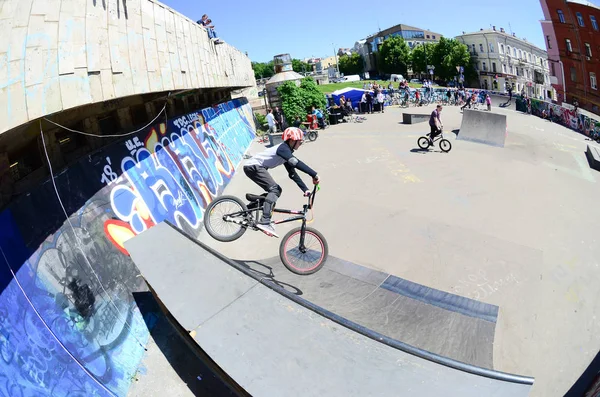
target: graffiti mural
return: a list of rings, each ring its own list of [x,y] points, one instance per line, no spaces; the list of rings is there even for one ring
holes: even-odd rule
[[[132,296],[132,292],[148,290],[124,247],[124,241],[162,221],[168,220],[193,237],[200,231],[205,208],[228,184],[254,137],[251,108],[243,98],[160,123],[86,157],[56,176],[55,181],[64,206],[70,216],[67,222],[49,180],[11,203],[0,215],[0,396],[125,396],[143,355],[150,331]]]
[[[600,133],[600,121],[592,118],[568,108],[558,105],[534,99],[531,99],[531,114],[541,117],[544,110],[546,110],[548,117],[554,122],[579,132],[587,136],[591,136],[595,133]],[[525,102],[522,98],[516,97],[516,110],[518,111],[527,112],[527,107]]]

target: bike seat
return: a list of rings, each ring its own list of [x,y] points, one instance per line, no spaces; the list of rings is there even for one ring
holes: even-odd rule
[[[261,202],[265,200],[267,194],[265,193],[261,195],[257,195],[249,193],[246,194],[246,199],[249,201],[256,201]]]

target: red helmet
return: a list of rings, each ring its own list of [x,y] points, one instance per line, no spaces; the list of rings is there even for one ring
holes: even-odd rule
[[[303,140],[303,134],[302,130],[296,127],[288,127],[290,128],[286,128],[282,135],[282,139],[284,142],[290,139],[294,140],[299,141]]]

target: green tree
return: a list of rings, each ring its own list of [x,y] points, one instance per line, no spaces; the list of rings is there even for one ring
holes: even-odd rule
[[[306,117],[307,112],[304,102],[304,96],[302,95],[302,91],[299,86],[297,86],[295,81],[288,81],[278,87],[277,90],[280,96],[282,104],[281,109],[289,125],[292,123],[296,116],[299,116],[303,121]]]
[[[273,61],[271,61],[266,63],[256,62],[252,62],[252,66],[255,76],[256,79],[264,78],[268,78],[274,75],[274,65]]]
[[[312,106],[323,109],[327,103],[324,94],[320,92],[314,80],[310,77],[302,78],[300,85],[296,85],[296,81],[288,81],[277,88],[282,102],[281,108],[288,124],[292,124],[296,116],[299,116],[301,120],[305,120],[308,112]]]
[[[427,66],[432,64],[433,60],[432,60],[435,47],[435,44],[431,43],[424,43],[426,44],[416,46],[412,49],[411,56],[411,65],[413,73],[426,73],[428,72],[426,68]]]
[[[298,59],[292,59],[292,63],[293,71],[297,72],[298,73],[304,72],[308,72],[312,71],[312,67],[309,64],[302,61]]]
[[[364,71],[364,65],[363,58],[360,54],[356,53],[352,53],[351,55],[344,54],[338,58],[340,72],[345,75],[349,75],[362,74]]]
[[[452,80],[458,74],[456,68],[458,66],[463,66],[466,70],[470,64],[470,55],[467,46],[454,39],[446,39],[443,36],[435,46],[432,60],[435,67],[435,75],[442,79],[447,81]]]
[[[404,39],[398,36],[392,36],[385,40],[379,49],[378,54],[378,68],[380,72],[389,74],[398,73],[406,75],[410,61],[410,49]]]
[[[318,88],[315,82],[312,77],[307,77],[301,80],[300,88],[303,96],[305,108],[309,111],[312,106],[319,109],[323,109],[327,106],[327,101],[324,95]]]

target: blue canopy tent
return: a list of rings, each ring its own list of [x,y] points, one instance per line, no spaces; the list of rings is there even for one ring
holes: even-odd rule
[[[335,102],[335,104],[339,106],[340,100],[339,102],[341,96],[344,95],[346,99],[350,99],[352,103],[353,107],[357,107],[361,99],[363,94],[366,90],[361,89],[357,88],[348,87],[336,91],[331,94]],[[370,92],[373,94],[373,91]]]

